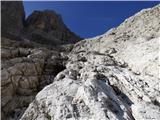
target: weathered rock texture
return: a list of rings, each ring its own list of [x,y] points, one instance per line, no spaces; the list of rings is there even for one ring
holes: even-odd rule
[[[18,120],[21,115],[23,109],[24,111],[29,104],[29,103],[33,101],[34,98],[38,91],[39,91],[45,86],[51,83],[56,75],[61,71],[65,69],[65,62],[67,59],[67,55],[66,57],[67,52],[64,53],[60,52],[61,50],[56,48],[56,50],[50,50],[45,48],[38,45],[38,47],[32,43],[11,40],[3,37],[1,41],[2,41],[1,54],[2,65],[1,68],[1,87],[2,97],[1,101],[2,109],[2,118],[6,120],[9,119],[14,119]]]
[[[46,10],[44,11],[35,11],[28,17],[26,21],[26,25],[27,33],[29,33],[30,39],[40,43],[47,44],[47,43],[52,44],[59,44],[74,43],[80,40],[80,37],[76,35],[68,29],[66,25],[64,24],[62,19],[60,15],[57,14],[53,11]]]
[[[41,91],[38,94],[34,100],[29,106],[20,120],[160,120],[160,92],[159,87],[160,83],[159,74],[159,61],[160,23],[160,5],[155,6],[157,7],[143,10],[132,17],[124,21],[120,26],[109,31],[103,35],[93,38],[81,41],[75,45],[72,51],[69,55],[69,59],[66,65],[66,69],[61,72],[54,78],[54,82],[46,87]]]
[[[23,6],[22,1],[13,1],[15,2],[1,1],[2,11],[2,20],[1,57],[2,62],[1,63],[1,93],[2,91],[1,106],[2,110],[1,114],[3,120],[18,119],[33,100],[36,94],[45,86],[53,82],[55,76],[61,71],[65,69],[65,65],[68,58],[67,54],[70,52],[73,47],[73,45],[69,43],[74,43],[80,39],[65,26],[62,20],[56,13],[47,11],[43,12],[38,12],[40,15],[36,16],[34,12],[25,22],[25,15]],[[38,28],[39,24],[44,24],[43,28]],[[33,34],[36,35],[33,41]],[[43,45],[43,40],[44,42],[47,45]],[[67,45],[61,45],[64,44],[68,43]]]
[[[28,16],[25,21],[25,14],[23,5],[22,1],[2,1],[2,12],[1,10],[2,16],[2,36],[5,37],[12,39],[14,38],[16,40],[27,40],[36,42],[42,44],[53,46],[65,44],[72,44],[77,42],[82,39],[77,35],[69,30],[65,24],[64,24],[62,19],[60,15],[59,15],[53,11],[48,10],[40,11],[35,11],[29,16]]]
[[[18,1],[12,1],[8,2],[6,1],[2,1],[1,4],[1,22],[2,36],[14,35],[18,36],[24,27],[25,15],[25,14],[22,2]]]

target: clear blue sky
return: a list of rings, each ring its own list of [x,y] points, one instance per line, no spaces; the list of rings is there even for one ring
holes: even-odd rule
[[[26,15],[27,16],[33,12],[35,10],[43,10],[47,9],[56,11],[57,13],[61,14],[62,17],[64,22],[68,27],[69,29],[84,38],[94,37],[95,36],[103,34],[105,32],[111,28],[115,27],[117,26],[127,18],[133,15],[142,9],[155,6],[156,5],[160,2],[143,1],[141,2],[136,1],[132,2],[131,1],[121,2],[113,2],[103,1],[99,2],[93,1],[75,1],[67,2],[61,1],[57,2],[51,1],[43,1],[38,2],[34,1],[24,1],[24,4]]]

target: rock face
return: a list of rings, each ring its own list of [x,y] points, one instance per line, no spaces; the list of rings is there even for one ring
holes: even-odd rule
[[[14,34],[17,35],[21,32],[24,26],[25,16],[25,14],[22,2],[18,1],[12,1],[8,2],[6,1],[2,1],[1,4],[1,14],[2,12],[1,16],[2,20],[1,18],[2,32],[2,36],[6,36]]]
[[[160,95],[159,60],[160,26],[160,5],[158,5],[153,8],[143,10],[135,15],[124,21],[119,27],[115,28],[100,36],[93,38],[81,41],[74,45],[66,45],[49,48],[47,44],[51,44],[55,45],[60,44],[73,43],[77,41],[78,37],[67,28],[63,23],[61,17],[52,11],[36,11],[28,17],[26,21],[24,21],[24,12],[22,2],[2,2],[2,37],[1,58],[2,62],[1,69],[1,95],[2,119],[7,120],[64,120],[160,120]],[[21,41],[12,40],[8,35],[22,36],[24,38],[28,38]],[[47,45],[42,45],[43,42]]]
[[[34,44],[34,48],[32,43],[26,43],[23,41],[16,41],[8,39],[3,37],[1,41],[2,41],[1,54],[2,65],[1,68],[1,93],[2,97],[1,101],[2,109],[2,118],[6,120],[9,119],[13,119],[17,120],[21,116],[23,112],[29,104],[31,102],[32,102],[36,94],[45,86],[53,82],[54,78],[57,74],[59,72],[65,69],[65,62],[67,59],[66,55],[67,53],[63,53],[58,50],[59,49],[53,50],[48,50],[47,48],[41,47],[39,44],[37,48]]]
[[[63,21],[60,15],[57,14],[53,11],[46,10],[44,11],[35,11],[28,17],[26,21],[27,33],[30,33],[30,39],[40,43],[47,44],[45,43],[55,44],[59,44],[74,43],[80,40],[80,37],[79,37],[69,30],[63,22]]]
[[[69,55],[69,59],[66,65],[66,69],[61,72],[54,78],[54,82],[46,87],[38,93],[34,100],[29,106],[21,118],[21,120],[153,120],[160,120],[160,92],[159,87],[160,83],[159,72],[159,60],[160,24],[160,5],[155,6],[157,7],[143,10],[123,22],[119,27],[115,28],[100,36],[82,41],[77,43]]]
[[[65,65],[68,58],[67,54],[69,53],[74,46],[70,43],[74,43],[80,39],[66,27],[60,17],[55,13],[47,11],[41,12],[39,17],[33,13],[25,22],[25,15],[23,6],[22,2],[15,2],[2,1],[2,22],[1,55],[1,93],[2,97],[1,100],[1,104],[2,110],[1,114],[3,120],[11,120],[15,119],[15,120],[19,119],[25,110],[28,105],[33,101],[36,94],[45,86],[53,82],[55,76],[61,71],[65,69]],[[39,22],[45,24],[44,28],[38,28]],[[42,45],[42,39],[46,45]],[[37,35],[36,36],[33,41],[33,35]],[[65,43],[69,43],[66,45],[61,45]],[[48,44],[52,45],[51,48]],[[48,35],[52,33],[52,36]],[[45,14],[41,16],[42,13]],[[58,44],[58,46],[54,46]],[[47,15],[47,17],[44,16]]]
[[[69,30],[65,24],[64,24],[62,19],[60,15],[59,15],[53,11],[48,10],[42,11],[34,11],[25,21],[25,14],[23,5],[22,1],[2,1],[2,36],[5,37],[12,39],[19,40],[27,40],[36,42],[42,44],[51,45],[49,46],[54,46],[58,45],[75,43],[82,39],[77,35]]]

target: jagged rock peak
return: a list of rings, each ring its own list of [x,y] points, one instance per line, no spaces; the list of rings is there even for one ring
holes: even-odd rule
[[[71,31],[67,27],[64,23],[61,16],[55,12],[51,10],[37,11],[35,11],[29,15],[27,19],[25,21],[25,14],[24,10],[23,3],[22,1],[2,1],[2,35],[3,37],[7,37],[11,39],[21,40],[28,39],[28,40],[43,44],[51,45],[53,46],[54,45],[69,44],[78,42],[78,41],[82,39],[77,35]]]
[[[32,35],[34,34],[38,34],[38,36],[40,36],[47,39],[48,41],[58,43],[56,42],[65,43],[74,43],[80,40],[81,38],[70,31],[64,23],[62,19],[61,15],[57,14],[55,11],[49,10],[46,10],[42,11],[34,11],[31,15],[30,14],[26,20],[26,27],[28,32],[32,34],[31,36],[32,36],[31,39],[34,39]],[[42,33],[47,34],[45,35],[49,37],[48,38],[44,36],[40,35]],[[56,40],[58,39],[59,41]],[[38,30],[38,33],[37,32]]]
[[[55,11],[51,10],[37,11],[38,10],[34,11],[30,16],[29,15],[26,21],[26,23],[27,27],[31,27],[43,30],[43,31],[48,32],[51,30],[55,30],[56,28],[61,29],[62,29],[63,26],[64,28],[64,24],[60,15],[58,15]]]

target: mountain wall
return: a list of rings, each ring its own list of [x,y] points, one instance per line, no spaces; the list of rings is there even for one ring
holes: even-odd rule
[[[71,31],[64,23],[60,15],[59,16],[56,12],[49,10],[39,11],[35,11],[25,19],[25,14],[24,10],[23,3],[22,1],[2,1],[2,27],[2,36],[7,37],[13,39],[13,38],[17,40],[27,40],[36,42],[42,44],[53,46],[65,44],[72,44],[77,42],[82,39],[82,38]]]
[[[34,11],[26,20],[26,30],[30,37],[29,38],[34,41],[45,44],[61,44],[74,43],[78,42],[81,38],[73,33],[74,32],[71,32],[63,22],[63,21],[60,15],[59,15],[53,11],[47,10],[43,10],[45,11]]]
[[[70,52],[73,47],[73,43],[74,43],[80,40],[80,38],[68,29],[66,25],[64,24],[62,19],[59,15],[52,11],[39,11],[33,12],[25,21],[25,14],[23,4],[21,1],[2,1],[1,4],[2,9],[1,10],[2,16],[1,29],[2,33],[1,42],[1,100],[1,116],[3,120],[15,120],[19,119],[25,110],[28,105],[33,101],[36,94],[45,86],[53,82],[55,76],[61,71],[65,68],[66,61],[68,58],[67,54]]]
[[[4,1],[2,2],[1,3],[1,22],[2,36],[6,36],[10,34],[11,35],[16,34],[14,35],[18,36],[24,27],[25,18],[25,14],[24,9],[22,2],[17,2],[19,1],[15,2],[14,1],[6,2],[8,1]]]
[[[66,65],[66,69],[59,73],[55,78],[53,83],[47,86],[41,91],[37,95],[33,102],[29,106],[20,120],[30,120],[34,119],[39,120],[43,119],[56,120],[153,120],[160,120],[160,92],[159,87],[160,83],[159,74],[159,59],[160,25],[160,5],[155,6],[155,7],[143,10],[131,17],[127,19],[119,26],[110,30],[103,35],[81,41],[74,45],[73,49],[69,55],[69,59]]]
[[[63,22],[61,17],[57,13],[48,10],[42,11],[34,11],[24,22],[24,14],[22,2],[2,2],[2,23],[2,31],[6,34],[2,34],[1,43],[1,109],[1,115],[3,120],[89,120],[160,120],[160,87],[159,68],[160,24],[160,4],[152,8],[145,9],[127,19],[116,28],[111,29],[102,35],[92,38],[86,39],[76,42],[80,38],[69,30]],[[13,14],[18,17],[10,17],[5,21],[6,17],[5,14],[9,16]],[[13,10],[9,10],[10,5]],[[19,31],[15,33],[12,31]],[[16,6],[18,11],[15,10]]]

